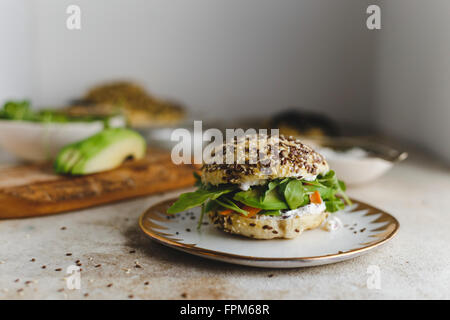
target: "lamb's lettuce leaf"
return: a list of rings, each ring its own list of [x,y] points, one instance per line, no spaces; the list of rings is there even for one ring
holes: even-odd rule
[[[235,188],[231,187],[217,188],[207,189],[202,187],[193,192],[185,193],[180,195],[179,199],[167,210],[167,213],[172,214],[176,213],[196,207],[200,206],[209,200],[214,200],[227,193],[231,192]]]
[[[305,193],[302,182],[299,180],[293,179],[287,183],[283,193],[284,195],[285,200],[291,210],[295,209],[305,204],[304,191]]]
[[[263,210],[258,213],[258,214],[265,215],[273,216],[277,216],[281,215],[281,211],[279,210]]]
[[[351,205],[352,203],[348,196],[345,194],[346,186],[344,182],[337,179],[337,177],[334,171],[330,170],[325,176],[319,176],[317,179],[318,182],[323,185],[334,190],[335,190],[335,194],[343,198],[348,205]]]
[[[238,192],[234,195],[233,199],[251,207],[264,209],[265,210],[277,210],[288,209],[288,205],[284,200],[278,193],[276,190],[272,190],[265,195],[265,191],[260,188],[252,188],[252,189],[245,191]]]
[[[320,193],[321,197],[325,204],[328,212],[335,212],[345,208],[345,203],[350,204],[352,203],[345,193],[346,186],[342,181],[338,180],[334,171],[329,171],[327,174],[318,176],[314,181],[299,180],[295,178],[288,178],[273,180],[263,186],[254,186],[245,191],[241,191],[237,185],[229,185],[231,184],[217,186],[203,185],[199,176],[196,175],[197,185],[199,188],[197,191],[184,194],[168,209],[167,213],[175,213],[190,209],[194,207],[205,205],[203,210],[207,212],[221,208],[228,208],[244,215],[249,214],[242,208],[242,204],[256,208],[264,209],[258,214],[279,215],[281,210],[294,210],[309,203],[309,195],[317,191]]]
[[[221,206],[225,208],[230,209],[234,211],[242,214],[245,216],[249,215],[248,214],[248,212],[238,207],[236,203],[235,203],[231,200],[225,197],[222,200],[222,201],[218,199],[214,200],[213,200]]]

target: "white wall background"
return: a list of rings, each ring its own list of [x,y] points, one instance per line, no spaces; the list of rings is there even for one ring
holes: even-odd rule
[[[31,96],[33,80],[32,78],[33,60],[33,38],[32,33],[33,13],[26,0],[2,0],[0,3],[0,102],[9,99],[20,99]]]
[[[107,80],[126,77],[139,80],[155,93],[178,99],[203,116],[233,117],[238,115],[269,114],[292,105],[327,111],[341,120],[368,122],[371,87],[370,78],[373,35],[365,28],[365,1],[355,0],[277,0],[171,0],[68,0],[37,0],[37,78],[35,82],[35,102],[39,104],[60,104],[83,93],[89,86]],[[78,4],[82,11],[82,31],[70,31],[65,28],[66,8],[70,4]]]
[[[387,134],[399,137],[420,147],[424,147],[450,162],[450,1],[446,0],[423,1],[419,0],[396,0],[382,2],[382,17],[383,25],[377,44],[376,88],[374,105],[375,119],[377,128]]]
[[[137,79],[155,94],[177,99],[203,118],[218,117],[232,118],[242,115],[267,115],[290,106],[299,106],[325,112],[342,122],[357,123],[409,141],[426,148],[450,161],[450,80],[450,2],[446,0],[399,0],[393,1],[327,0],[95,0],[1,0],[0,5],[0,99],[31,96],[36,106],[61,105],[82,94],[90,86],[106,80],[122,78]],[[382,10],[382,31],[368,31],[365,26],[365,9],[371,3],[380,3]],[[66,9],[69,4],[78,4],[82,10],[82,31],[66,30]]]

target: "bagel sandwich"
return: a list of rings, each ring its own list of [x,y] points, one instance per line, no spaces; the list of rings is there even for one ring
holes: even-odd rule
[[[256,239],[295,238],[306,230],[318,228],[330,214],[344,208],[346,203],[351,204],[350,200],[345,193],[345,184],[337,179],[335,172],[331,170],[325,158],[308,146],[293,138],[280,135],[254,135],[240,137],[215,149],[211,158],[206,159],[201,171],[201,176],[196,175],[198,190],[184,194],[166,211],[172,215],[201,205],[202,211],[199,223],[200,228],[205,214],[213,225],[226,232]],[[234,159],[232,163],[222,160],[230,157]]]

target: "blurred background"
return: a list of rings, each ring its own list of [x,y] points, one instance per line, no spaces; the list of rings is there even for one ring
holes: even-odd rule
[[[230,0],[226,1],[206,0],[175,1],[153,0],[1,0],[0,5],[0,38],[3,46],[0,52],[0,102],[15,99],[30,99],[33,108],[62,108],[81,98],[93,87],[116,80],[129,80],[141,85],[150,95],[173,102],[185,111],[184,120],[200,119],[226,123],[244,119],[262,119],[269,122],[285,110],[310,111],[325,117],[345,135],[377,135],[394,139],[403,145],[421,149],[446,162],[450,163],[450,43],[448,39],[450,2],[445,0],[422,1],[418,0],[377,1],[355,0]],[[381,30],[368,30],[366,9],[371,3],[381,6]],[[81,30],[68,30],[66,8],[73,3],[81,8]]]

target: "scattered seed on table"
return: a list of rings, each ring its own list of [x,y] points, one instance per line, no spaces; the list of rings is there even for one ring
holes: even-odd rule
[[[35,262],[36,260],[37,259],[33,258],[29,261],[31,262]]]
[[[55,271],[60,272],[58,271],[62,271],[62,268],[56,268]]]
[[[19,292],[21,292],[25,289],[21,288],[20,288],[16,291]]]
[[[147,282],[144,282],[144,285],[149,285],[149,281],[145,281]]]
[[[60,230],[64,230],[68,229],[64,226],[60,228]]]
[[[84,297],[88,297],[89,295],[89,293],[85,293],[84,296]]]
[[[42,269],[46,269],[46,265],[42,265],[44,266],[41,266]]]
[[[64,290],[64,288],[60,288],[62,289],[58,289],[58,292],[63,292]]]
[[[183,298],[187,298],[187,294],[186,293],[182,293],[181,296]]]
[[[135,297],[134,296],[133,294],[129,294],[131,295],[127,295],[129,296],[127,297],[131,299]]]
[[[185,230],[188,232],[192,231],[188,228]]]
[[[15,279],[14,282],[16,283],[20,281],[20,279]]]
[[[130,250],[129,253],[135,253],[137,251],[135,250]]]
[[[96,266],[95,264],[95,268],[97,268],[101,267],[101,264],[97,264]]]
[[[110,282],[107,286],[108,288],[113,286],[112,282],[111,284]]]
[[[273,274],[269,274],[268,277],[270,278],[274,276]]]
[[[66,256],[72,256],[72,253],[66,253]]]

